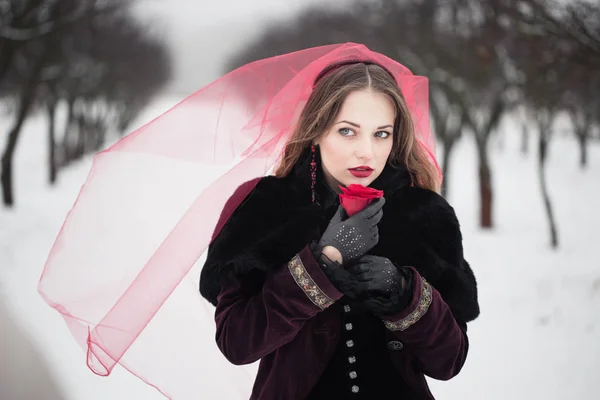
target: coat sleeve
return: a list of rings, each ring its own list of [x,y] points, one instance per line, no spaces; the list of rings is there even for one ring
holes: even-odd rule
[[[218,224],[221,229],[214,235],[201,274],[200,293],[215,306],[216,340],[218,347],[228,360],[236,365],[247,364],[257,361],[292,340],[308,320],[327,308],[343,296],[331,283],[314,257],[308,245],[314,232],[312,228],[314,215],[310,211],[296,208],[294,213],[289,213],[290,206],[285,196],[289,193],[282,181],[271,177],[249,182],[238,189],[225,206]]]
[[[216,339],[219,348],[229,361],[237,365],[252,363],[293,340],[306,321],[327,308],[343,296],[329,281],[307,246],[284,266],[268,273],[258,292],[249,295],[242,281],[233,277],[226,281],[218,297],[215,315],[217,328]]]
[[[466,334],[466,324],[458,322],[453,315],[450,309],[437,290],[418,273],[415,269],[411,267],[413,274],[413,295],[410,303],[400,314],[384,317],[384,324],[397,340],[403,343],[405,351],[410,351],[413,355],[423,373],[435,379],[444,380],[450,379],[459,373],[466,359],[468,351],[468,338]],[[397,353],[392,353],[392,357],[404,356]]]

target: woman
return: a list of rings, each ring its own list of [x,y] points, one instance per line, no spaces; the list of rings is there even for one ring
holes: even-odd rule
[[[357,43],[343,43],[306,49],[247,64],[218,79],[94,157],[90,173],[50,252],[38,288],[45,301],[62,315],[76,340],[84,349],[86,365],[97,374],[107,376],[119,364],[173,400],[199,397],[231,399],[247,398],[254,382],[253,399],[354,398],[431,398],[424,376],[447,380],[460,371],[467,353],[466,323],[479,314],[475,278],[463,258],[460,231],[453,209],[437,194],[441,180],[429,123],[427,82],[400,64]],[[339,206],[338,190],[353,183],[383,190],[385,197],[349,218]],[[201,294],[217,307],[215,315],[198,294],[196,284],[185,286],[186,276],[211,244],[201,276]],[[245,364],[260,360],[258,376],[249,380],[234,364]],[[264,176],[280,160],[275,176]],[[215,178],[213,166],[227,168]],[[217,347],[213,343],[216,319]]]
[[[439,195],[439,175],[424,146],[417,140],[412,117],[395,76],[382,65],[371,60],[343,60],[324,69],[316,78],[313,88],[275,174],[245,183],[224,208],[221,231],[213,238],[199,283],[202,295],[216,306],[217,345],[230,362],[239,365],[261,360],[251,399],[433,399],[424,376],[446,381],[460,372],[468,352],[467,323],[479,315],[475,277],[463,255],[459,225],[452,207]],[[339,202],[340,187],[358,184],[384,191],[384,197],[349,218]]]

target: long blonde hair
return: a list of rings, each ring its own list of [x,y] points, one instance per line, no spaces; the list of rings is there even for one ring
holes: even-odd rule
[[[392,75],[379,65],[375,64],[357,62],[336,68],[319,78],[306,104],[301,113],[293,134],[285,147],[282,159],[275,170],[275,176],[284,177],[288,175],[304,150],[308,147],[331,127],[349,93],[359,90],[368,89],[387,95],[395,105],[396,116],[394,126],[392,151],[387,163],[393,166],[405,165],[414,178],[414,185],[434,191],[439,192],[441,183],[438,175],[436,166],[430,161],[425,149],[416,141],[414,124],[404,98],[398,85]]]

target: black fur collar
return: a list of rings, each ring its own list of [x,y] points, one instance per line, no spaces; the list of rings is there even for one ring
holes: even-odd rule
[[[307,149],[291,173],[286,178],[267,177],[261,178],[254,189],[236,210],[210,245],[207,259],[201,274],[200,291],[214,305],[223,279],[231,273],[248,283],[249,291],[258,290],[264,276],[269,270],[279,267],[288,261],[311,241],[317,239],[337,206],[337,195],[324,185],[320,171],[318,177],[317,194],[318,204],[313,204],[311,198],[309,166],[311,149]],[[390,258],[397,266],[412,265],[439,291],[452,310],[456,318],[467,322],[477,317],[479,310],[475,277],[463,257],[462,240],[459,224],[452,207],[438,193],[410,186],[411,178],[407,170],[387,168],[372,186],[384,191],[386,198],[383,218],[379,225],[380,242],[370,253]],[[317,153],[317,163],[320,168],[320,160]]]

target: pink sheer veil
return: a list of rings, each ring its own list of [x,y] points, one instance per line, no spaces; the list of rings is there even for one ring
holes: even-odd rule
[[[429,127],[428,79],[413,74],[401,64],[360,44],[346,43],[312,48],[250,63],[235,70],[201,89],[152,121],[95,156],[89,174],[50,251],[38,288],[45,301],[62,315],[75,339],[87,354],[87,365],[96,374],[109,375],[118,364],[172,399],[241,399],[249,397],[256,366],[234,367],[220,353],[215,344],[214,308],[199,295],[198,280],[205,252],[214,233],[225,202],[242,183],[268,174],[279,159],[301,111],[311,93],[313,81],[326,66],[348,59],[372,60],[384,66],[394,75],[403,93],[415,124],[417,144],[424,148],[437,168],[434,137]]]

